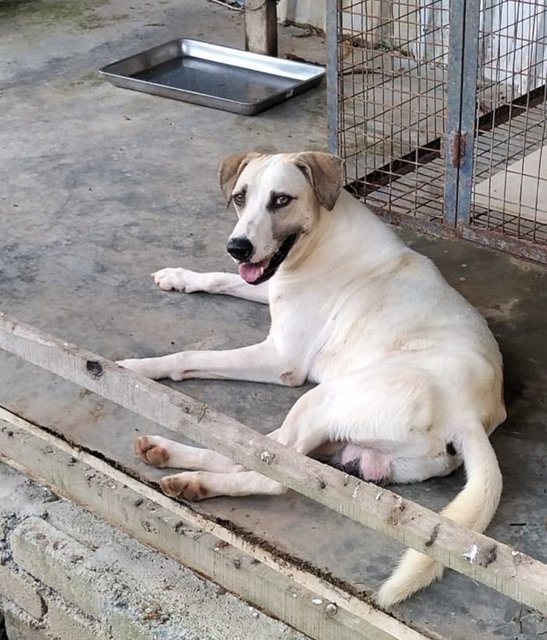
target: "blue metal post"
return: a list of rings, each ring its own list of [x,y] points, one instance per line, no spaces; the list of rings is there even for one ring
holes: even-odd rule
[[[338,66],[339,58],[338,43],[339,21],[338,8],[339,10],[339,0],[327,0],[326,5],[327,51],[327,113],[328,135],[328,151],[333,154],[339,155],[339,107]]]
[[[450,0],[450,20],[447,92],[448,96],[445,141],[445,178],[444,201],[444,223],[451,226],[469,225],[472,190],[474,134],[476,115],[479,48],[480,0]]]

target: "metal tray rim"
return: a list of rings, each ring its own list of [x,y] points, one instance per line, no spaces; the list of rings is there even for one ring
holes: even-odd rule
[[[174,39],[141,52],[108,64],[99,69],[99,73],[115,86],[203,105],[222,109],[246,115],[253,115],[319,84],[325,75],[325,68],[307,63],[274,58],[221,45],[206,42],[192,38]],[[121,73],[114,70],[142,56],[160,51],[171,46],[176,46],[180,53],[185,43],[191,44],[204,45],[218,52],[237,52],[238,56],[263,63],[266,61],[281,60],[285,66],[293,67],[295,70],[311,72],[308,77],[300,78],[294,78],[294,86],[274,92],[266,98],[255,102],[240,101],[229,98],[220,97],[209,94],[135,78],[130,75]],[[272,75],[283,76],[276,68],[266,71],[253,70],[257,73],[268,73]],[[227,66],[235,66],[227,63],[223,63]]]

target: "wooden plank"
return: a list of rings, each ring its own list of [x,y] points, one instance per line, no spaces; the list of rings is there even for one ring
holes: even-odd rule
[[[471,531],[411,501],[404,499],[390,491],[362,481],[299,454],[265,437],[229,417],[213,411],[206,406],[179,392],[120,368],[112,362],[41,332],[0,313],[0,347],[112,401],[175,432],[182,433],[196,442],[232,457],[239,463],[279,482],[364,525],[386,534],[458,571],[542,612],[547,614],[547,565],[487,536]]]
[[[278,56],[277,23],[277,9],[275,0],[246,0],[244,17],[245,25],[245,47],[247,51],[272,56]]]
[[[201,573],[264,610],[318,640],[369,640],[425,640],[425,636],[338,586],[332,585],[285,557],[281,560],[243,536],[211,520],[131,477],[91,453],[75,447],[54,435],[0,407],[0,460],[50,486],[57,493],[79,504],[144,543],[150,545],[192,569]]]

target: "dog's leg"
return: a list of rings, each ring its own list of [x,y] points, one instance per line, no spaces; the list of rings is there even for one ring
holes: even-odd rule
[[[280,483],[270,479],[254,471],[241,471],[234,473],[224,473],[218,472],[199,471],[195,472],[184,472],[163,478],[161,482],[162,489],[168,496],[197,501],[221,495],[236,496],[259,495],[282,495],[287,489]],[[330,419],[325,419],[324,393],[321,385],[305,393],[295,404],[287,416],[281,428],[269,434],[268,437],[295,449],[301,453],[306,454],[316,450],[329,440],[329,427]]]
[[[268,339],[261,343],[237,349],[221,351],[188,351],[155,358],[131,359],[119,361],[118,364],[144,376],[154,379],[169,378],[176,381],[192,378],[223,379],[244,380],[293,386],[300,386],[305,380],[307,371],[302,370],[302,360],[297,352],[293,354],[290,362],[279,354],[272,341]]]
[[[192,501],[199,501],[219,496],[226,496],[239,497],[251,495],[283,495],[287,490],[285,486],[254,471],[242,471],[234,473],[222,473],[202,471],[191,471],[165,477],[160,482],[163,492],[170,497]]]
[[[307,456],[327,442],[352,442],[373,449],[380,441],[382,457],[386,461],[387,469],[385,476],[389,475],[389,459],[402,456],[417,457],[429,452],[433,426],[432,392],[428,379],[415,370],[401,371],[399,367],[376,367],[364,372],[359,372],[319,385],[302,396],[295,404],[275,436],[275,440]],[[162,488],[168,495],[193,500],[199,500],[220,495],[239,496],[257,494],[280,495],[286,490],[280,483],[266,478],[257,472],[246,471],[232,474],[194,472],[178,474],[162,480]],[[405,391],[393,396],[393,389]]]
[[[156,435],[139,436],[134,443],[135,455],[152,466],[160,468],[168,467],[192,470],[199,470],[212,471],[220,473],[231,473],[245,470],[245,468],[231,459],[210,449],[190,446]],[[266,436],[275,439],[280,429],[278,429]]]
[[[164,268],[152,274],[157,285],[164,290],[175,290],[188,293],[199,292],[205,292],[213,294],[223,294],[261,303],[268,304],[268,282],[256,285],[251,285],[245,282],[239,275],[221,272],[200,273],[182,268]]]
[[[163,492],[170,497],[192,501],[199,501],[219,496],[239,497],[253,495],[283,495],[288,489],[280,483],[254,471],[227,472],[189,471],[164,477],[160,482]]]
[[[161,436],[148,435],[138,437],[135,442],[134,449],[136,455],[148,464],[160,468],[169,467],[192,470],[213,470],[220,473],[228,473],[242,471],[244,467],[236,463],[228,457],[209,449],[190,446],[179,443]]]

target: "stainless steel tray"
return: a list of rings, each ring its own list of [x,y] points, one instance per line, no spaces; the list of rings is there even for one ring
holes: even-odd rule
[[[103,67],[100,71],[111,83],[117,86],[248,115],[255,114],[306,90],[320,83],[325,73],[324,69],[314,65],[286,60],[189,39],[178,39]]]

